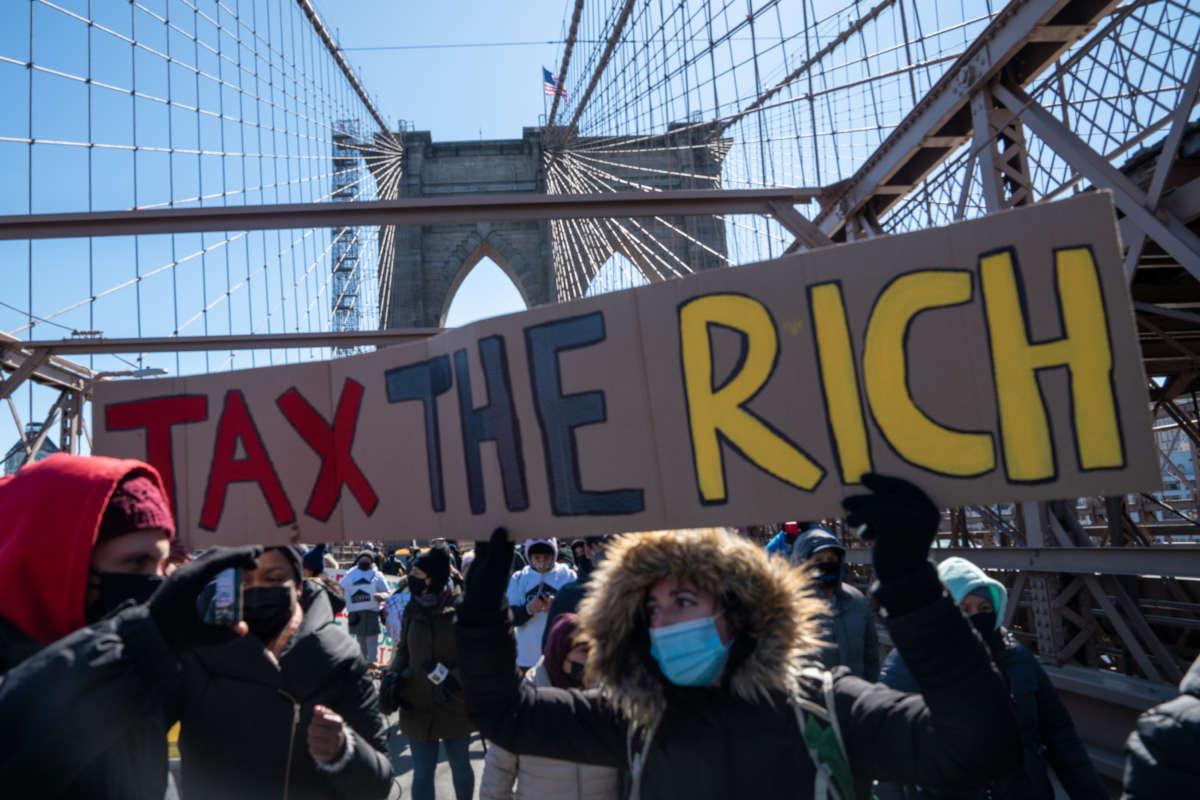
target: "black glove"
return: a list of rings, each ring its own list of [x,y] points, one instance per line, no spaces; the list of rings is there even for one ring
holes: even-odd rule
[[[386,713],[393,713],[399,708],[407,706],[400,696],[407,682],[407,677],[411,676],[411,671],[406,675],[396,671],[388,670],[382,675],[379,692],[382,710]]]
[[[508,606],[506,595],[511,576],[513,548],[505,528],[501,527],[494,530],[489,542],[476,542],[476,556],[467,577],[464,598],[457,612],[457,619],[461,624],[480,626],[504,622]]]
[[[238,634],[228,626],[204,624],[196,607],[197,597],[214,578],[225,569],[233,568],[254,569],[262,549],[259,545],[229,548],[215,547],[203,556],[181,566],[166,579],[147,602],[149,613],[167,644],[178,653],[197,647],[218,644],[237,638]]]
[[[879,582],[885,583],[920,570],[928,561],[928,553],[940,523],[940,512],[929,497],[920,489],[903,479],[868,473],[862,476],[862,483],[874,493],[846,497],[841,503],[847,512],[846,523],[852,529],[865,525],[861,535],[863,539],[872,543],[874,568]]]
[[[453,702],[460,692],[462,688],[460,683],[451,675],[445,678],[442,682],[434,687],[433,698],[435,703],[443,704]]]

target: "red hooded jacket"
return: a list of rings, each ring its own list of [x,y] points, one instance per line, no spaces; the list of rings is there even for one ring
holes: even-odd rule
[[[103,514],[117,485],[132,472],[150,477],[165,495],[160,474],[150,465],[136,460],[56,454],[0,479],[0,615],[36,641],[49,643],[85,626],[85,595],[90,562]]]

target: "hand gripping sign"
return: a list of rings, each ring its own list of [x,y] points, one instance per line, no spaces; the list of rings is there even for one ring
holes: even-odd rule
[[[350,540],[471,535],[504,524],[527,538],[558,534],[567,518],[573,535],[839,514],[839,501],[869,470],[906,476],[944,505],[1118,494],[1156,488],[1159,481],[1146,391],[1109,196],[1098,191],[1059,203],[1025,208],[943,228],[850,244],[482,321],[414,344],[336,360],[171,379],[99,383],[95,391],[95,453],[147,459],[161,470],[189,547],[222,543]]]

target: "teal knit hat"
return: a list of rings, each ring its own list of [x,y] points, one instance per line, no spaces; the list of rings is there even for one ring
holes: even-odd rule
[[[956,604],[960,604],[966,595],[980,589],[986,589],[990,592],[991,600],[996,616],[996,628],[998,629],[1004,616],[1007,599],[1007,591],[1003,584],[989,576],[973,563],[961,557],[950,557],[940,562],[937,568],[939,577],[947,588]]]

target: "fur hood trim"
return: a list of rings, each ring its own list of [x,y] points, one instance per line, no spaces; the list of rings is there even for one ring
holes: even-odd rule
[[[826,608],[816,596],[808,572],[791,567],[784,559],[770,558],[761,547],[720,528],[625,534],[608,545],[579,609],[581,637],[590,645],[587,667],[588,684],[597,684],[634,727],[649,729],[657,725],[666,707],[666,680],[651,655],[645,602],[649,589],[662,578],[677,577],[722,599],[734,620],[742,616],[745,625],[734,644],[732,672],[725,677],[731,692],[748,701],[770,701],[772,693],[790,694],[796,690],[798,674],[805,657],[819,647],[819,617]]]

